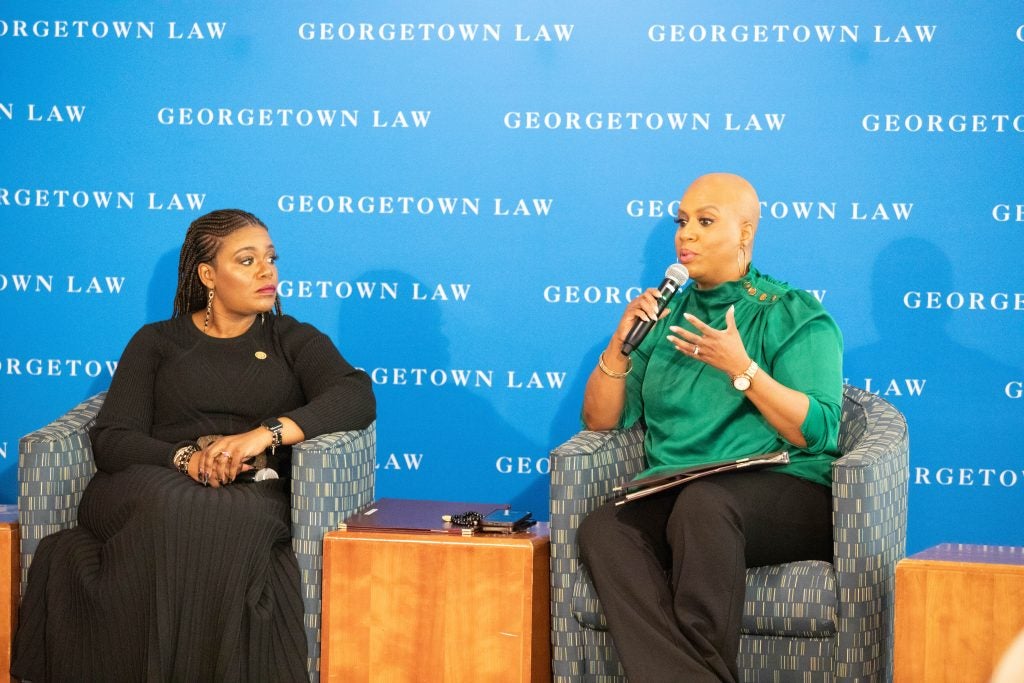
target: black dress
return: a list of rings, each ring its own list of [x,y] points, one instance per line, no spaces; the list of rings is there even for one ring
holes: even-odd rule
[[[203,487],[170,467],[171,454],[184,442],[209,434],[236,434],[253,428],[268,417],[290,416],[309,438],[333,431],[365,428],[375,417],[375,405],[368,376],[348,365],[325,335],[286,316],[269,316],[235,339],[208,338],[186,317],[148,325],[137,333],[124,352],[91,436],[98,471],[86,489],[78,511],[78,527],[43,538],[31,566],[13,652],[12,675],[32,681],[308,681],[299,570],[289,540],[288,449],[278,449],[272,464],[283,478],[216,489]]]

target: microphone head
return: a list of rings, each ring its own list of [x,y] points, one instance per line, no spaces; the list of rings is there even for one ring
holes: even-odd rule
[[[664,278],[674,280],[679,285],[681,285],[687,281],[689,277],[687,268],[682,264],[678,263],[674,263],[667,268]]]
[[[264,481],[279,478],[277,472],[273,468],[265,467],[258,470],[257,471],[254,477],[254,481]]]

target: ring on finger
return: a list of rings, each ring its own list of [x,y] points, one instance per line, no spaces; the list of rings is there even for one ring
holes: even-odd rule
[[[695,357],[699,356],[699,354],[700,350],[698,345],[694,345],[693,352],[692,350],[692,355]]]

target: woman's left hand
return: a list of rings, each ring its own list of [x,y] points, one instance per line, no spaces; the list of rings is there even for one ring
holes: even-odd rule
[[[667,338],[679,352],[705,363],[722,371],[731,377],[743,373],[751,362],[736,326],[734,307],[730,306],[725,315],[726,326],[724,330],[715,329],[689,313],[684,313],[685,319],[697,329],[696,334],[677,326],[670,326],[670,331],[674,334]]]

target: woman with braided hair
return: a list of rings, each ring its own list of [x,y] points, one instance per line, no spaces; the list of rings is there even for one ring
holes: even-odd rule
[[[97,472],[81,498],[77,527],[44,538],[31,567],[14,650],[12,674],[29,681],[307,681],[305,639],[298,567],[290,546],[289,499],[290,445],[322,434],[366,427],[376,418],[370,377],[348,364],[325,334],[282,313],[277,293],[277,255],[266,226],[251,213],[221,209],[197,218],[189,227],[181,251],[172,319],[140,328],[125,349],[91,436]]]

